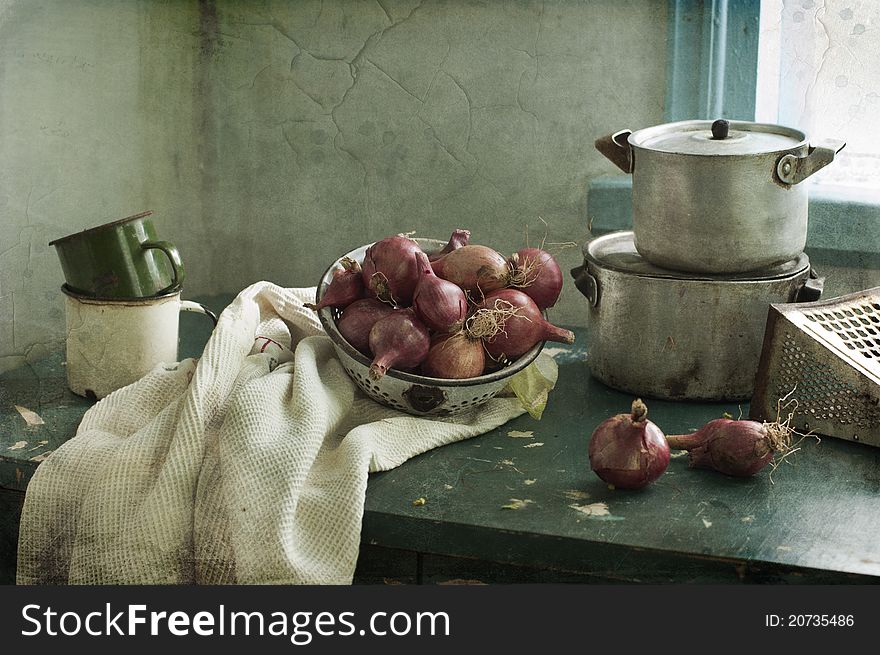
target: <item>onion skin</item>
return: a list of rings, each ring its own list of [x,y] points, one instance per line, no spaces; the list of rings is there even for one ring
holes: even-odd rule
[[[452,234],[446,246],[440,251],[429,256],[429,261],[432,262],[457,249],[466,245],[468,245],[471,234],[469,230],[463,229],[456,229]]]
[[[483,373],[485,366],[485,354],[481,340],[469,338],[463,331],[450,335],[443,335],[432,340],[432,344],[427,356],[422,365],[422,373],[426,376],[445,379],[465,379],[479,376]]]
[[[420,278],[413,295],[413,308],[416,314],[429,329],[442,334],[453,332],[460,328],[468,312],[468,304],[464,291],[454,283],[436,277],[426,254],[420,251],[414,255],[419,267]]]
[[[383,377],[390,368],[406,370],[418,367],[427,356],[430,346],[430,337],[427,327],[420,321],[411,308],[394,310],[390,315],[377,321],[370,330],[369,347],[374,356],[370,369],[370,375],[375,381]]]
[[[589,456],[591,467],[599,478],[617,488],[628,489],[641,489],[654,482],[667,469],[670,459],[669,445],[660,428],[647,419],[647,406],[638,398],[632,404],[631,414],[618,414],[602,422],[593,432],[589,444]]]
[[[563,286],[563,278],[561,269],[553,256],[543,250],[536,248],[524,248],[514,254],[511,258],[513,268],[512,285],[521,290],[532,298],[539,309],[543,310],[553,306],[557,302]]]
[[[373,244],[366,250],[362,275],[364,284],[371,294],[384,302],[404,307],[409,306],[412,301],[412,296],[419,278],[417,264],[413,255],[422,250],[414,240],[401,234],[383,239]]]
[[[364,296],[364,286],[361,265],[355,260],[345,257],[340,261],[342,268],[334,271],[332,280],[318,305],[306,303],[303,305],[316,311],[329,307],[342,309]]]
[[[369,337],[373,325],[379,320],[391,314],[394,310],[391,306],[374,298],[356,300],[344,309],[341,316],[337,322],[337,328],[345,340],[357,350],[366,356],[370,356]]]
[[[436,275],[457,285],[473,297],[478,299],[491,292],[508,286],[510,275],[510,264],[505,257],[493,249],[480,245],[465,245],[432,262],[433,269]]]
[[[766,426],[757,421],[720,418],[711,421],[692,434],[686,435],[670,435],[667,439],[671,448],[676,449],[689,450],[689,467],[711,469],[730,476],[747,477],[754,475],[771,462],[776,451],[772,446]]]
[[[516,314],[505,319],[503,325],[503,331],[499,330],[494,336],[485,339],[485,347],[488,354],[494,359],[506,358],[511,361],[528,351],[536,344],[542,341],[551,341],[572,344],[576,338],[573,332],[557,327],[546,321],[533,300],[523,292],[515,289],[503,289],[488,295],[479,307],[492,309],[497,301],[509,303],[517,310]]]

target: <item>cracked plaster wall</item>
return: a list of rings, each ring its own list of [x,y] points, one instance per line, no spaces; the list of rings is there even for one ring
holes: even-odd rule
[[[665,79],[666,1],[595,0],[590,2],[426,0],[259,2],[133,2],[0,0],[0,371],[60,347],[63,328],[60,267],[48,240],[147,208],[153,209],[160,235],[178,244],[189,272],[185,295],[236,291],[262,278],[287,286],[312,286],[331,260],[352,247],[402,230],[445,239],[454,227],[470,227],[474,239],[509,253],[523,244],[527,228],[533,243],[541,239],[546,221],[548,242],[583,242],[588,234],[585,201],[587,180],[613,169],[591,146],[596,137],[624,127],[641,127],[662,122]],[[553,317],[557,322],[584,324],[584,301],[569,282]],[[559,255],[564,271],[580,262],[579,247]]]

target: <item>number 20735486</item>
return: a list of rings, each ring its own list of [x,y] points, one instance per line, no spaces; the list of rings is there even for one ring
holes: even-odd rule
[[[788,614],[784,615],[774,614],[765,614],[765,627],[783,627],[796,628],[811,627],[850,627],[854,626],[854,615],[850,614]]]

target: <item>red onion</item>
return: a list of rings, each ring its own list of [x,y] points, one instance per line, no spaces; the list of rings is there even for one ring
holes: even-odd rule
[[[456,229],[451,236],[449,241],[445,247],[438,252],[434,253],[429,256],[429,260],[432,262],[457,249],[463,246],[468,245],[470,237],[470,231],[463,229]]]
[[[526,352],[541,341],[553,341],[571,344],[576,339],[572,332],[553,325],[546,321],[532,299],[521,291],[513,289],[504,289],[488,294],[469,324],[472,336],[484,336],[486,352],[496,360],[504,358],[512,361]],[[498,325],[489,331],[488,335],[481,325],[474,331],[474,323],[480,322],[482,316],[489,316]],[[481,314],[481,310],[489,314]]]
[[[337,328],[347,342],[364,355],[370,356],[369,337],[371,329],[377,321],[391,314],[394,310],[391,306],[376,299],[372,298],[358,300],[347,306],[343,311],[341,316],[337,322]]]
[[[362,270],[360,264],[355,260],[345,257],[340,261],[342,268],[334,271],[332,279],[319,304],[304,303],[305,307],[318,311],[325,307],[344,308],[356,300],[362,298],[364,294],[364,285],[362,277]]]
[[[432,262],[434,272],[440,277],[456,284],[465,291],[475,295],[475,299],[480,300],[484,294],[509,286],[510,268],[508,260],[495,250],[481,245],[465,245]]]
[[[481,340],[471,338],[462,331],[451,335],[442,335],[434,339],[426,359],[422,364],[422,371],[424,375],[437,378],[450,379],[462,379],[475,377],[482,374],[485,366],[485,354]]]
[[[435,276],[426,253],[419,251],[415,253],[415,258],[419,265],[419,280],[413,295],[413,308],[418,316],[430,330],[442,333],[450,333],[460,328],[467,314],[468,308],[467,298],[461,288],[453,283]]]
[[[670,450],[662,431],[652,422],[647,419],[647,408],[640,398],[632,402],[631,414],[619,414],[603,421],[592,434],[589,445],[589,457],[592,470],[604,481],[618,488],[629,489],[638,489],[646,486],[657,479],[667,469],[670,459]]]
[[[369,337],[369,347],[374,356],[370,371],[371,378],[377,380],[384,376],[389,368],[412,369],[420,365],[426,357],[430,347],[430,338],[428,330],[415,314],[411,308],[394,310],[390,315],[377,321],[372,327]]]
[[[563,279],[561,270],[555,259],[546,251],[536,248],[525,248],[520,250],[511,257],[513,268],[510,285],[519,288],[534,300],[539,309],[543,310],[553,306],[556,302],[562,289]]]
[[[694,468],[708,468],[733,476],[747,477],[755,474],[772,461],[775,453],[788,448],[788,436],[786,430],[778,424],[766,424],[750,420],[737,420],[722,418],[711,421],[692,434],[684,435],[671,435],[667,437],[670,448],[689,450],[689,465]]]
[[[383,301],[401,306],[409,306],[412,300],[412,296],[419,278],[417,264],[413,255],[421,250],[414,240],[402,235],[398,235],[383,239],[371,245],[366,251],[363,266],[363,282],[372,294]]]

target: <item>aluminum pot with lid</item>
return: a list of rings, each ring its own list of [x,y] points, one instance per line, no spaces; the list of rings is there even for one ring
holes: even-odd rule
[[[805,254],[756,274],[713,275],[692,274],[662,269],[645,260],[635,249],[632,231],[601,236],[584,245],[584,265],[571,270],[577,287],[588,300],[589,347],[587,359],[592,375],[609,386],[633,394],[673,400],[746,400],[751,396],[762,347],[764,331],[770,304],[814,300],[821,296],[822,280],[815,275]]]
[[[715,121],[691,120],[661,125],[636,131],[624,130],[596,140],[596,148],[619,168],[633,175],[633,227],[637,251],[651,263],[674,270],[709,273],[736,273],[756,270],[791,260],[804,250],[807,232],[807,188],[800,182],[831,162],[846,143],[831,139],[812,145],[803,132],[783,126],[739,121]]]

